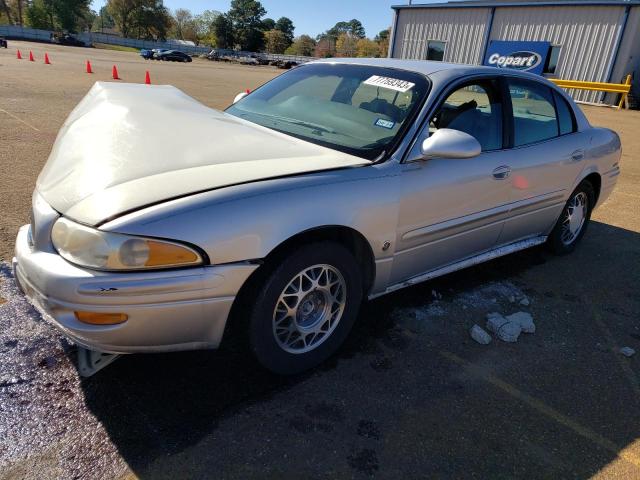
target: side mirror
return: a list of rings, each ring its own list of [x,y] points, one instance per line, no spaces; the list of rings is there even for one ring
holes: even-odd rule
[[[481,145],[473,136],[458,130],[443,128],[438,130],[428,138],[424,140],[421,146],[421,151],[422,159],[426,159],[438,157],[442,158],[461,159],[477,157],[481,151]]]
[[[238,94],[234,97],[233,104],[237,103],[239,101],[248,95],[248,93],[246,92],[242,92]]]

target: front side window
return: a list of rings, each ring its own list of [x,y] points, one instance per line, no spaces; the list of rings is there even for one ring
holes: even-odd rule
[[[272,80],[226,110],[230,114],[252,122],[304,140],[372,160],[390,151],[401,137],[428,93],[429,83],[426,77],[416,73],[388,68],[355,65],[320,63],[298,67]]]
[[[439,61],[443,61],[446,46],[446,42],[434,40],[428,40],[427,45],[427,56],[426,60]]]
[[[517,79],[509,79],[509,89],[513,111],[514,127],[514,147],[521,146],[553,138],[559,136],[559,127],[551,89],[543,85]]]
[[[449,94],[429,123],[430,134],[441,128],[455,129],[467,133],[477,139],[481,146],[483,151],[494,150],[502,148],[503,142],[502,107],[499,87],[497,83],[491,80],[484,80],[469,84]]]

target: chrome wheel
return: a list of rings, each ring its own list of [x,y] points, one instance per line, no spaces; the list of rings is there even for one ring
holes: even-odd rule
[[[278,345],[287,352],[297,354],[309,352],[317,347],[330,337],[342,317],[346,303],[346,283],[341,273],[331,265],[319,264],[307,268],[295,275],[281,293],[274,310],[272,323],[274,336]]]
[[[578,192],[568,203],[561,226],[561,240],[564,245],[570,245],[577,238],[584,226],[587,214],[588,204],[588,196],[583,192]]]

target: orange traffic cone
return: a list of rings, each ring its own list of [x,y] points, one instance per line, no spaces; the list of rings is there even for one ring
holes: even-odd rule
[[[246,89],[246,94],[250,94],[251,92],[251,90],[250,89]]]
[[[47,53],[45,51],[44,62],[46,64],[51,64]]]
[[[22,59],[22,56],[20,50],[17,50],[16,58],[18,59]]]
[[[119,78],[117,69],[116,65],[113,65],[112,70],[112,77],[114,80],[118,80],[121,78]]]
[[[31,62],[35,61],[34,58],[32,51],[30,51],[29,54],[29,61],[33,61]]]
[[[145,84],[150,85],[151,83],[149,71],[146,71],[145,78]]]
[[[91,64],[89,60],[87,60],[86,63],[86,73],[90,73],[89,74],[93,73],[92,71]]]

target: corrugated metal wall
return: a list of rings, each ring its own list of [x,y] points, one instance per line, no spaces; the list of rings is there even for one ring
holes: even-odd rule
[[[556,74],[559,78],[590,81],[607,81],[607,74],[614,55],[616,40],[620,32],[624,10],[623,6],[567,6],[550,7],[539,7],[496,8],[490,39],[499,40],[549,41],[554,45],[562,46],[560,53]],[[603,95],[599,92],[571,91],[571,95],[577,100],[595,102]]]
[[[399,10],[394,49],[392,57],[407,59],[426,59],[427,40],[437,40],[447,42],[445,50],[444,61],[451,62],[474,64],[481,63],[483,51],[483,44],[488,26],[490,9],[486,8],[444,9],[433,8],[425,9],[412,8]]]

